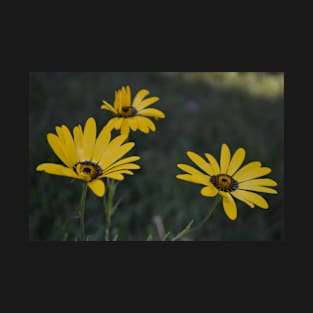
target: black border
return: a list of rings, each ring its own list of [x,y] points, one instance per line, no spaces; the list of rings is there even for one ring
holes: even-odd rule
[[[240,40],[236,37],[232,38],[220,38],[214,42],[211,36],[215,29],[210,29],[207,34],[195,36],[193,40],[186,41],[185,32],[169,43],[160,41],[160,33],[156,39],[151,34],[149,43],[144,42],[141,46],[143,50],[134,49],[135,45],[130,40],[123,43],[123,47],[117,46],[110,36],[105,39],[105,32],[102,38],[108,45],[100,44],[100,40],[95,40],[92,48],[88,49],[83,41],[78,45],[69,45],[65,40],[56,45],[48,44],[48,40],[38,43],[32,42],[32,49],[23,57],[26,62],[24,71],[12,76],[13,89],[10,94],[15,97],[8,106],[12,110],[9,114],[18,120],[15,125],[20,129],[13,134],[14,138],[9,140],[15,147],[15,164],[19,164],[19,178],[13,180],[15,185],[17,181],[21,191],[17,193],[14,187],[12,198],[18,202],[7,210],[13,210],[11,220],[18,221],[13,232],[17,236],[23,252],[29,262],[38,265],[38,258],[47,267],[53,264],[60,268],[82,262],[81,258],[89,265],[94,264],[94,268],[102,267],[105,261],[110,264],[114,261],[119,266],[128,267],[144,263],[147,267],[158,264],[163,267],[177,268],[190,263],[196,269],[197,264],[213,274],[216,268],[229,268],[230,264],[236,268],[243,264],[255,264],[255,268],[268,263],[277,268],[290,256],[289,249],[295,237],[290,232],[292,228],[289,223],[294,220],[294,212],[292,196],[299,198],[301,194],[293,192],[293,187],[289,186],[287,180],[293,180],[292,167],[292,152],[293,146],[289,141],[297,127],[288,132],[287,124],[293,118],[291,94],[289,90],[285,94],[285,194],[289,198],[285,200],[285,239],[281,241],[259,242],[155,242],[124,242],[120,241],[112,243],[94,242],[28,242],[28,177],[23,177],[21,149],[26,155],[25,169],[28,167],[28,72],[35,71],[112,71],[124,70],[131,71],[262,71],[267,70],[285,73],[286,90],[291,74],[286,68],[283,48],[264,41],[260,38],[246,42],[247,38]],[[6,233],[11,236],[9,228]]]

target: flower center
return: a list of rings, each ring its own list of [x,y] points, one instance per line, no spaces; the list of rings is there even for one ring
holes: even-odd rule
[[[86,181],[88,181],[88,182],[100,176],[103,172],[102,168],[97,164],[91,161],[82,161],[84,162],[79,162],[74,165],[73,168],[77,175],[79,176]]]
[[[236,190],[238,187],[238,182],[230,176],[225,174],[218,174],[220,175],[212,176],[211,176],[210,180],[213,185],[218,189],[221,191],[227,192],[231,192]]]
[[[137,114],[137,110],[134,107],[130,106],[123,106],[121,111],[119,112],[118,116],[121,117],[131,117]]]

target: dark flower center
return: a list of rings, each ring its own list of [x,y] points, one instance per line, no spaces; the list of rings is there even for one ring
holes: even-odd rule
[[[231,192],[236,190],[237,188],[238,190],[238,182],[230,176],[225,174],[218,174],[220,175],[212,176],[211,175],[210,181],[218,190],[226,192]]]
[[[137,110],[134,107],[130,106],[123,106],[121,112],[119,112],[118,117],[131,117],[137,114]]]
[[[86,181],[90,181],[100,176],[103,172],[102,168],[97,164],[91,161],[82,161],[84,162],[79,162],[74,165],[73,168],[76,174],[78,175]]]

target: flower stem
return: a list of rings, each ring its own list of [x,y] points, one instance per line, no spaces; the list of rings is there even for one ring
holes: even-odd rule
[[[200,229],[205,225],[207,221],[210,217],[214,210],[217,206],[219,202],[222,198],[222,196],[220,195],[218,195],[215,200],[212,206],[209,210],[207,214],[204,218],[198,225],[193,228],[191,228],[186,234],[185,232],[185,237],[188,234],[197,232]]]
[[[110,217],[107,216],[106,222],[105,237],[105,241],[109,241],[110,239]]]
[[[105,240],[105,241],[109,241],[110,239],[110,234],[111,218],[114,212],[114,208],[113,201],[116,188],[115,182],[109,179],[107,181],[108,191],[108,195],[106,199],[105,205],[106,219]]]
[[[81,236],[81,240],[85,240],[85,206],[87,191],[87,183],[84,183],[82,188],[82,192],[80,204],[80,226]]]

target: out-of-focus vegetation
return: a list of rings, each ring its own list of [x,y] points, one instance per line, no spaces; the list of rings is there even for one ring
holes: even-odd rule
[[[192,218],[196,223],[203,218],[214,199],[201,197],[200,192],[201,186],[179,180],[175,176],[181,172],[176,166],[177,162],[193,165],[185,153],[190,150],[202,155],[207,151],[219,159],[221,143],[228,143],[232,153],[239,147],[244,147],[247,153],[245,163],[256,160],[273,170],[268,176],[278,182],[278,195],[262,194],[269,203],[270,209],[250,208],[237,200],[238,218],[235,222],[230,221],[224,213],[221,204],[217,207],[206,225],[198,235],[197,240],[283,240],[284,211],[284,73],[254,72],[65,72],[31,72],[29,78],[29,240],[75,240],[79,233],[79,219],[74,217],[80,200],[81,182],[64,177],[50,175],[35,171],[36,166],[43,162],[59,162],[45,139],[48,132],[55,132],[55,126],[65,124],[72,130],[75,125],[84,123],[89,116],[94,116],[99,130],[111,117],[110,112],[99,109],[103,99],[113,103],[114,91],[125,85],[130,85],[133,95],[141,88],[149,89],[151,95],[161,99],[151,107],[162,110],[167,118],[155,122],[157,131],[146,135],[140,132],[131,132],[129,140],[134,140],[137,146],[127,155],[136,154],[142,156],[138,163],[143,167],[117,185],[116,198],[122,200],[112,220],[112,231],[119,234],[118,240],[134,240],[159,239],[155,221],[164,225],[165,232],[178,233]],[[103,240],[105,229],[104,204],[102,200],[88,190],[86,206],[86,232],[91,240]]]

